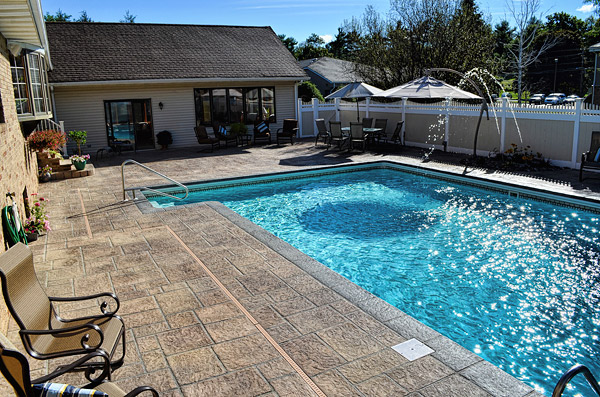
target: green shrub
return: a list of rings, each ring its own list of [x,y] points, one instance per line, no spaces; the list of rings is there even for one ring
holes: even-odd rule
[[[87,132],[85,131],[69,131],[68,135],[72,140],[76,142],[78,149],[78,153],[81,157],[81,145],[85,145],[87,138]]]
[[[248,128],[245,124],[241,123],[233,123],[232,125],[231,123],[229,134],[234,136],[239,135],[243,135],[247,134]]]
[[[298,85],[298,93],[299,97],[306,101],[310,100],[312,98],[316,98],[321,101],[324,101],[324,97],[319,90],[314,84],[309,81],[305,81]]]

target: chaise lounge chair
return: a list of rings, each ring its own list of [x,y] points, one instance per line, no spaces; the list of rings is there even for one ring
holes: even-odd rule
[[[29,363],[24,355],[20,353],[10,341],[4,335],[0,333],[0,371],[13,388],[17,397],[29,397],[40,395],[41,390],[56,390],[57,384],[50,384],[45,382],[69,372],[71,366],[65,366],[58,370],[48,375],[35,379],[31,379]],[[112,397],[130,397],[137,396],[144,392],[154,397],[160,396],[154,389],[148,386],[141,386],[126,394],[123,390],[113,383],[104,381],[109,375],[110,367],[108,364],[108,358],[101,352],[94,352],[86,355],[79,359],[77,363],[103,358],[104,365],[102,369],[102,373],[92,382],[84,387],[105,393]],[[84,395],[82,390],[80,395]]]
[[[323,119],[315,119],[315,123],[318,131],[315,141],[315,147],[317,144],[319,139],[323,139],[323,141],[326,145],[329,142],[330,134],[326,127],[325,120]]]
[[[352,122],[350,124],[350,145],[349,150],[353,150],[355,146],[360,144],[363,152],[366,150],[366,145],[368,137],[365,134],[363,129],[364,124]]]
[[[98,351],[106,355],[110,361],[111,370],[118,368],[123,364],[125,353],[125,327],[121,318],[116,315],[120,305],[118,298],[112,293],[103,293],[81,297],[48,297],[39,282],[35,272],[32,252],[25,244],[18,243],[0,256],[0,278],[5,302],[12,316],[20,329],[19,333],[25,349],[34,358],[44,360],[62,357],[73,357]],[[72,319],[66,319],[59,316],[54,305],[57,302],[79,302],[88,300],[102,300],[97,309],[101,314],[84,316]],[[101,367],[103,363],[91,362],[78,365],[73,370],[84,371],[88,378],[95,368]],[[122,345],[121,357],[113,361],[113,356],[117,350],[120,341]],[[107,300],[112,301],[110,310]]]
[[[254,128],[253,137],[253,143],[256,144],[257,140],[264,141],[268,141],[268,144],[271,144],[271,135],[269,127],[264,121],[260,121],[259,123],[255,124]]]
[[[583,170],[586,169],[600,170],[600,131],[593,131],[591,139],[590,150],[587,152],[582,154],[580,170],[579,175],[579,182],[583,181]]]
[[[233,143],[234,147],[238,145],[238,140],[237,136],[229,135],[226,129],[223,125],[214,123],[216,124],[213,124],[213,130],[215,137],[216,138],[220,140],[218,141],[224,141],[225,143],[225,148],[227,148],[229,143]]]
[[[194,129],[198,143],[201,145],[211,145],[211,152],[213,152],[215,147],[218,148],[220,147],[220,140],[217,138],[213,138],[209,137],[205,127],[203,126],[198,126],[194,128]],[[198,151],[201,152],[203,151]]]

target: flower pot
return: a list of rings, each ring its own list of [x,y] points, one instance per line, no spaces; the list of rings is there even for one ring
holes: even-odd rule
[[[34,232],[35,233],[28,233],[26,234],[26,238],[28,243],[36,241],[38,238],[38,233]]]
[[[51,173],[47,172],[45,173],[43,173],[39,178],[40,182],[49,182],[51,179]]]
[[[75,166],[76,170],[84,170],[86,165],[87,160],[86,162],[85,160],[83,161],[72,161],[72,164]]]

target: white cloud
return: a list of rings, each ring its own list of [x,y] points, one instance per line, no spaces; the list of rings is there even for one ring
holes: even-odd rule
[[[333,36],[329,34],[325,34],[327,35],[321,35],[320,38],[321,38],[326,42],[324,43],[328,43],[332,41],[333,40]]]
[[[576,10],[583,13],[589,13],[595,11],[596,6],[592,4],[587,4],[583,5],[579,8]]]

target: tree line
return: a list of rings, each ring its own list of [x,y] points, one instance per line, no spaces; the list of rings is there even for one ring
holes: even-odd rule
[[[67,14],[60,9],[54,14],[50,14],[48,11],[44,16],[45,22],[94,22],[88,15],[86,11],[84,10],[80,12],[80,16],[77,18],[75,18],[71,15]],[[127,10],[123,17],[119,22],[124,23],[135,23],[136,15],[131,14],[129,10]]]
[[[284,44],[298,60],[326,56],[356,62],[356,70],[367,83],[383,88],[389,88],[422,76],[426,68],[438,67],[449,68],[464,72],[474,69],[480,70],[478,80],[492,92],[498,93],[499,89],[492,76],[498,80],[513,81],[509,89],[516,92],[520,98],[530,93],[562,92],[583,96],[591,88],[595,55],[589,52],[589,46],[600,42],[600,20],[596,14],[584,20],[564,12],[559,12],[543,17],[539,12],[542,0],[507,0],[507,19],[492,25],[473,0],[392,0],[390,11],[384,16],[368,5],[363,15],[343,22],[333,40],[327,44],[316,34],[312,34],[303,42],[299,43],[293,37],[279,36]],[[459,84],[460,77],[450,74],[439,74],[440,78],[452,84]],[[600,0],[589,0],[597,5]]]

